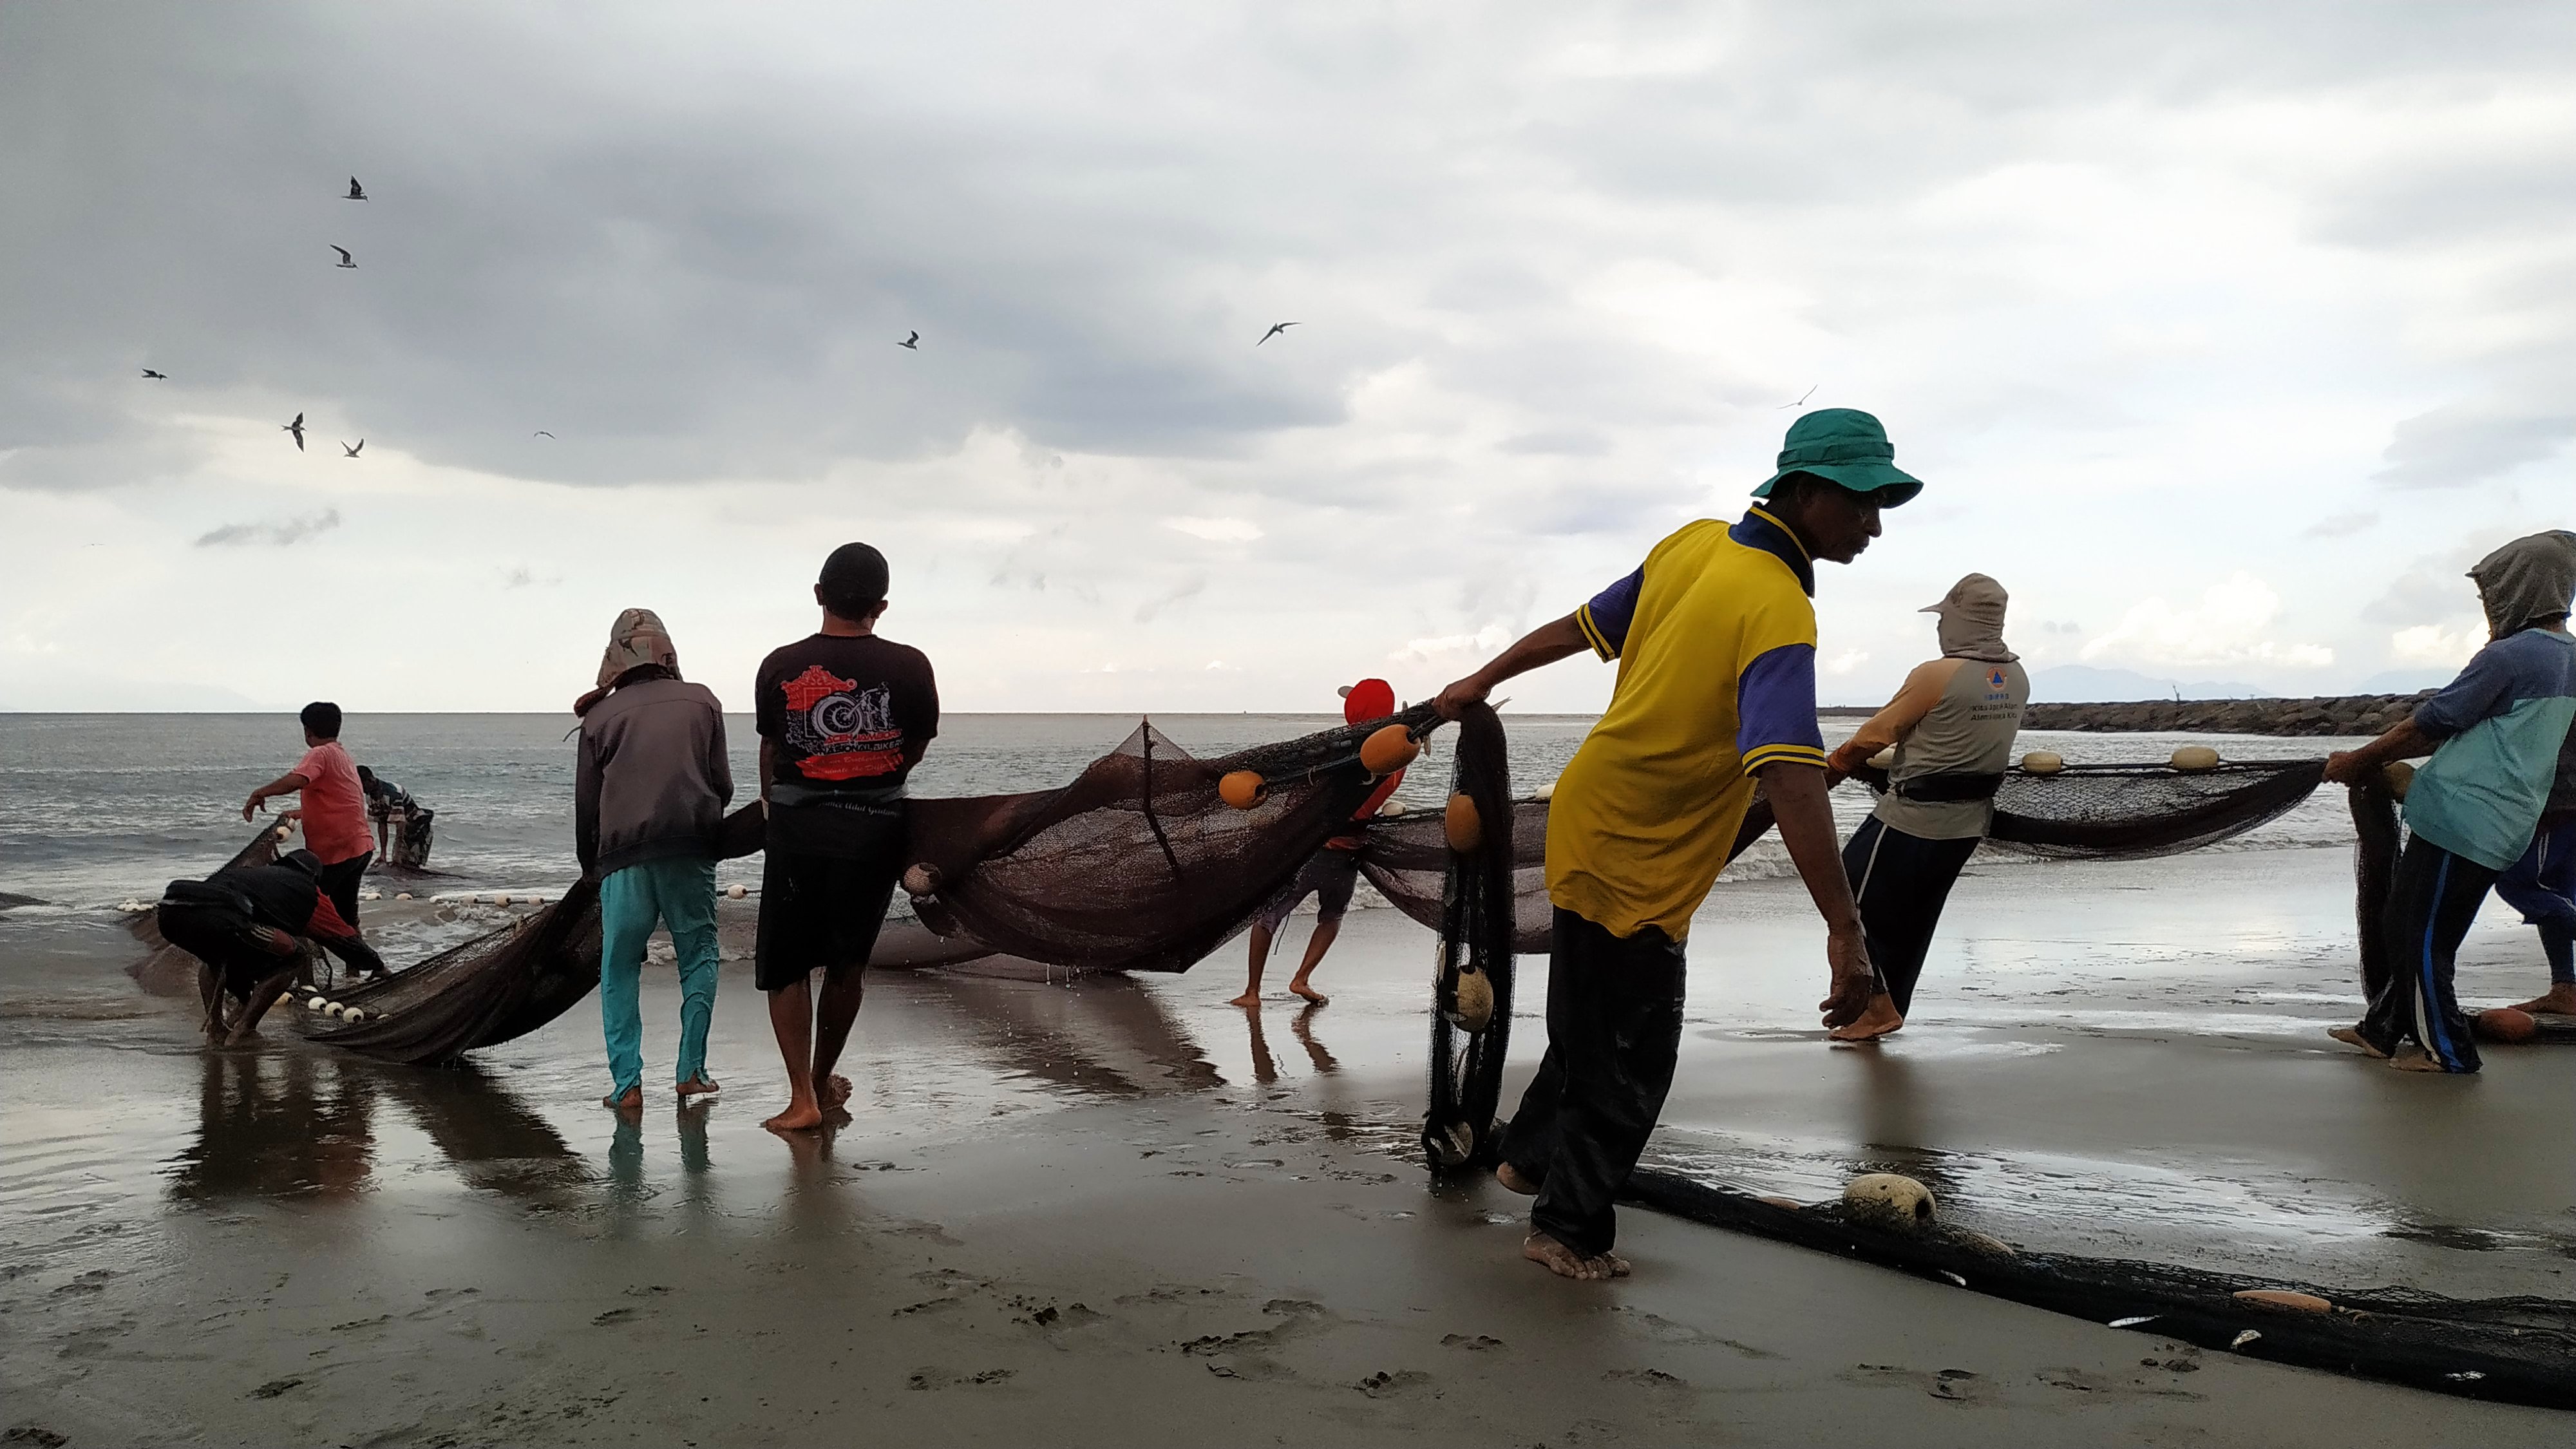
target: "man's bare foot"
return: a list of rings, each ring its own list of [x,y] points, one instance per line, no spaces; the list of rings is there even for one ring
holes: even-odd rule
[[[1581,1281],[1597,1281],[1626,1276],[1631,1272],[1631,1264],[1611,1253],[1589,1257],[1582,1256],[1547,1234],[1534,1232],[1525,1239],[1523,1253],[1525,1259],[1541,1264],[1558,1276]]]
[[[721,1086],[701,1073],[689,1081],[678,1084],[676,1091],[680,1098],[684,1099],[694,1096],[715,1093],[721,1091]]]
[[[819,1109],[827,1112],[842,1105],[851,1096],[853,1089],[850,1079],[843,1075],[829,1074],[817,1079],[815,1089],[816,1102]]]
[[[1257,991],[1248,990],[1243,994],[1230,1000],[1224,1004],[1244,1008],[1254,1008],[1259,1005],[1261,999]]]
[[[2357,1048],[2374,1059],[2387,1060],[2389,1054],[2374,1045],[2361,1035],[2357,1027],[2334,1027],[2328,1029],[2326,1034],[2333,1039]]]
[[[1524,1196],[1535,1196],[1540,1189],[1538,1184],[1525,1176],[1509,1163],[1505,1162],[1497,1166],[1494,1175],[1499,1184],[1511,1192]]]
[[[792,1101],[786,1109],[763,1122],[763,1127],[774,1132],[791,1132],[811,1130],[821,1125],[824,1119],[822,1111],[813,1101],[800,1098]]]
[[[1863,1014],[1859,1019],[1828,1031],[1827,1036],[1834,1041],[1853,1042],[1877,1039],[1901,1029],[1905,1021],[1894,1005],[1891,995],[1883,992],[1873,995]]]
[[[2514,1009],[2528,1013],[2566,1015],[2576,1015],[2576,985],[2553,985],[2544,995],[2516,1005]]]
[[[640,1112],[643,1106],[643,1095],[639,1084],[628,1089],[622,1094],[613,1093],[602,1098],[602,1104],[620,1112]]]
[[[1330,998],[1315,990],[1301,979],[1290,984],[1289,991],[1315,1005],[1327,1004]]]
[[[2440,1062],[2416,1047],[2409,1045],[2387,1059],[2392,1067],[2403,1071],[2440,1073],[2446,1070]]]

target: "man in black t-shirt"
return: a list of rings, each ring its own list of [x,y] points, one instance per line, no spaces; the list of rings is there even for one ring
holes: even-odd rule
[[[764,1125],[777,1132],[814,1128],[847,1099],[851,1084],[833,1072],[861,1005],[863,973],[904,863],[903,783],[937,732],[938,702],[931,666],[921,651],[877,637],[873,628],[884,608],[889,575],[884,556],[865,543],[849,543],[828,558],[813,592],[824,613],[820,632],[772,652],[761,664],[754,689],[767,843],[756,951],[756,983],[769,996],[771,1021],[787,1068],[792,1101]],[[826,973],[818,1007],[809,990],[810,974]]]

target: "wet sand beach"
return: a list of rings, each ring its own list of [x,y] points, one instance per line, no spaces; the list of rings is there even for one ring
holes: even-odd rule
[[[801,1142],[766,1134],[777,1070],[746,962],[728,962],[710,1063],[728,1090],[687,1110],[660,1094],[636,1122],[607,1113],[590,1008],[456,1072],[390,1068],[300,1044],[279,1024],[242,1052],[201,1052],[181,1005],[142,997],[115,967],[134,955],[111,923],[67,918],[35,938],[52,969],[12,969],[0,991],[2,1416],[85,1444],[1023,1442],[1719,1442],[2560,1443],[2567,1419],[2246,1361],[1629,1209],[1622,1218],[1632,1280],[1567,1285],[1516,1259],[1524,1203],[1488,1182],[1431,1190],[1415,1153],[1429,934],[1381,909],[1355,913],[1323,975],[1331,1006],[1237,1011],[1239,946],[1183,976],[1050,985],[936,973],[877,973],[851,1054],[852,1121]],[[2031,1246],[2222,1268],[2333,1286],[2576,1296],[2576,1155],[2563,1150],[2576,1051],[2500,1048],[2477,1080],[2421,1080],[2358,1060],[2319,1034],[2355,1014],[2347,853],[2310,849],[1973,869],[1955,898],[1912,1024],[1883,1047],[1828,1048],[1813,1029],[1820,946],[1794,881],[1723,886],[1694,928],[1689,1039],[1652,1161],[1755,1190],[1822,1199],[1855,1171],[1894,1168],[1931,1182],[1953,1219]],[[2463,994],[2485,1002],[2524,995],[2541,973],[2529,933],[2491,907],[2464,954]],[[1545,962],[1525,961],[1513,1090],[1536,1061]],[[668,1065],[677,990],[647,971],[647,1064]]]

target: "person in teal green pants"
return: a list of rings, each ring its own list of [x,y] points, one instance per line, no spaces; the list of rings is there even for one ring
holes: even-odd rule
[[[603,1104],[631,1113],[643,1105],[639,979],[648,939],[657,924],[667,925],[673,940],[683,996],[675,1091],[683,1099],[719,1090],[705,1066],[706,1041],[719,974],[713,845],[733,789],[720,704],[708,689],[680,680],[675,650],[657,615],[631,608],[620,614],[600,668],[597,688],[574,704],[581,723],[575,802],[576,847],[585,875],[599,879],[602,932],[600,999],[612,1087]]]

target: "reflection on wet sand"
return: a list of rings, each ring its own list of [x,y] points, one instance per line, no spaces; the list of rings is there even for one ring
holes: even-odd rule
[[[1094,975],[1072,985],[1058,986],[925,972],[905,977],[902,986],[913,1005],[937,1008],[961,1044],[991,1058],[1007,1072],[1094,1096],[1120,1098],[1203,1090],[1224,1085],[1224,1079],[1194,1039],[1143,984],[1119,975]]]
[[[1314,1073],[1320,1077],[1340,1071],[1340,1064],[1314,1035],[1313,1020],[1322,1006],[1310,1003],[1296,1012],[1290,1023],[1291,1031],[1307,1055]],[[1276,1062],[1267,1043],[1261,1009],[1254,1007],[1245,1010],[1249,1039],[1248,1046],[1255,1084],[1268,1086],[1280,1079]]]
[[[547,1121],[491,1073],[469,1062],[446,1068],[376,1067],[376,1080],[401,1104],[470,1185],[508,1192],[552,1184],[561,1174],[545,1172],[548,1165],[577,1162],[578,1156]]]
[[[201,1065],[200,1119],[197,1140],[167,1164],[172,1197],[201,1201],[247,1196],[351,1197],[365,1189],[372,1169],[375,1081],[363,1063],[304,1051],[209,1050]]]

